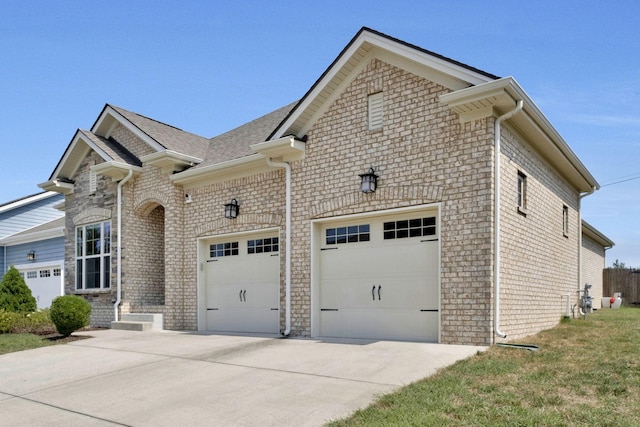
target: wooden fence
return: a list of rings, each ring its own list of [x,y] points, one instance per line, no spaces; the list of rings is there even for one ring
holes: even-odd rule
[[[605,268],[603,271],[603,296],[612,296],[618,292],[622,294],[622,305],[633,307],[640,307],[640,269]]]

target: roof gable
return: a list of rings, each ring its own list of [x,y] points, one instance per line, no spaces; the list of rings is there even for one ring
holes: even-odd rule
[[[147,117],[112,105],[107,104],[91,129],[93,133],[108,138],[116,122],[120,123],[146,143],[155,151],[159,152],[167,150],[200,159],[204,158],[208,145],[208,139]]]
[[[356,35],[315,83],[291,112],[271,134],[270,138],[279,138],[286,135],[294,135],[301,139],[348,84],[374,59],[378,59],[440,84],[453,90],[457,90],[497,79],[498,77],[445,57],[391,37],[368,28],[364,27]]]

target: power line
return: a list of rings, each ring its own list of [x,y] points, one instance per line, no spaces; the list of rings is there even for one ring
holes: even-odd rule
[[[627,178],[623,177],[619,178],[619,180],[605,184],[601,185],[600,187],[610,186],[616,184],[622,183],[630,181],[637,179],[640,179],[640,172],[635,174],[629,175],[627,175]],[[621,178],[625,178],[626,179],[621,179]]]

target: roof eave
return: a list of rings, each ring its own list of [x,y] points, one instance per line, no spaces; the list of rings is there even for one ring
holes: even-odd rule
[[[90,167],[90,170],[94,172],[99,175],[110,177],[114,182],[118,182],[124,178],[128,175],[129,171],[132,171],[134,175],[138,175],[142,173],[142,167],[132,165],[124,163],[113,161],[105,162]]]
[[[74,193],[74,184],[72,183],[56,180],[58,179],[54,179],[41,183],[37,185],[44,190],[59,193],[64,195],[68,195]]]
[[[602,233],[586,221],[582,220],[582,233],[589,238],[602,246],[606,249],[612,248],[616,244]]]
[[[551,163],[558,167],[566,178],[581,192],[586,192],[599,189],[599,184],[562,137],[513,77],[507,77],[480,85],[456,91],[440,96],[440,102],[446,105],[459,116],[462,123],[490,116],[497,116],[515,107],[518,100],[524,100],[523,112],[515,115],[508,120],[513,127],[521,133],[532,146]]]
[[[140,159],[143,163],[160,168],[164,174],[171,174],[181,172],[197,164],[201,163],[203,159],[187,155],[170,150],[165,150],[154,153],[141,157]]]
[[[0,246],[9,246],[40,241],[60,237],[64,237],[64,232],[65,228],[63,225],[62,227],[58,227],[47,230],[45,230],[34,232],[21,232],[16,235],[12,235],[4,238],[0,240]]]
[[[304,159],[306,150],[306,143],[292,136],[287,136],[279,139],[259,143],[251,145],[250,148],[257,153],[261,154],[266,158],[287,162],[297,161]]]
[[[243,157],[206,166],[186,170],[182,172],[170,175],[170,179],[176,184],[180,184],[188,188],[205,183],[215,183],[259,173],[270,169],[266,167],[263,154],[253,154]]]

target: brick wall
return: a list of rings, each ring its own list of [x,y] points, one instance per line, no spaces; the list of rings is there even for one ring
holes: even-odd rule
[[[491,216],[491,146],[487,120],[461,125],[457,116],[438,103],[438,96],[447,90],[440,86],[375,59],[351,83],[308,133],[306,159],[293,165],[293,266],[292,318],[294,334],[309,335],[311,314],[310,265],[310,220],[320,218],[438,202],[442,201],[441,223],[442,267],[442,343],[487,344],[490,334]],[[367,121],[367,95],[382,90],[384,99],[384,125],[381,130],[369,131]],[[379,174],[379,190],[369,196],[359,193],[359,175],[372,166]]]
[[[585,283],[591,284],[590,294],[593,298],[593,308],[598,309],[602,307],[601,300],[602,296],[613,296],[611,295],[603,295],[603,271],[605,267],[605,250],[602,245],[583,235],[582,242],[582,282],[579,287],[583,289]],[[573,294],[577,296],[575,292],[577,289],[577,284]]]
[[[565,311],[566,300],[562,295],[571,294],[573,304],[577,285],[578,263],[578,235],[581,231],[577,214],[578,192],[553,170],[545,160],[507,126],[503,127],[501,171],[501,220],[502,224],[501,239],[501,264],[500,327],[509,339],[523,337],[556,325]],[[516,200],[518,170],[527,176],[526,216],[518,211]],[[563,232],[563,208],[566,204],[569,209],[569,231],[566,237]]]
[[[292,249],[292,335],[311,335],[311,220],[336,216],[439,203],[441,223],[441,342],[485,345],[492,342],[493,166],[493,119],[487,118],[460,125],[458,117],[437,100],[448,89],[378,60],[372,60],[344,90],[308,132],[305,159],[292,163],[292,248],[281,246],[281,324],[284,324],[284,253]],[[145,165],[142,173],[123,187],[123,311],[163,311],[167,329],[196,329],[198,325],[198,239],[230,233],[284,227],[284,171],[276,170],[239,178],[185,188],[175,184],[157,168]],[[562,312],[560,294],[574,292],[577,281],[577,193],[534,151],[506,126],[503,132],[502,191],[503,202],[501,327],[512,338],[528,335],[556,324]],[[83,165],[77,177],[77,192],[67,197],[67,219],[90,207],[110,213],[115,231],[115,184],[103,179],[99,197],[90,197],[84,190],[87,165]],[[384,126],[378,130],[367,129],[368,95],[382,91],[384,99]],[[528,176],[528,211],[525,217],[515,210],[516,175],[520,169]],[[111,134],[138,156],[150,153],[150,149],[121,125]],[[359,175],[371,167],[379,173],[379,189],[371,195],[359,192]],[[105,316],[114,291],[93,295],[97,316]],[[239,200],[242,214],[234,220],[224,219],[223,206],[233,198]],[[566,238],[562,231],[562,205],[569,205],[570,231]],[[185,191],[191,195],[191,203],[185,203]],[[73,262],[65,270],[73,275]]]

